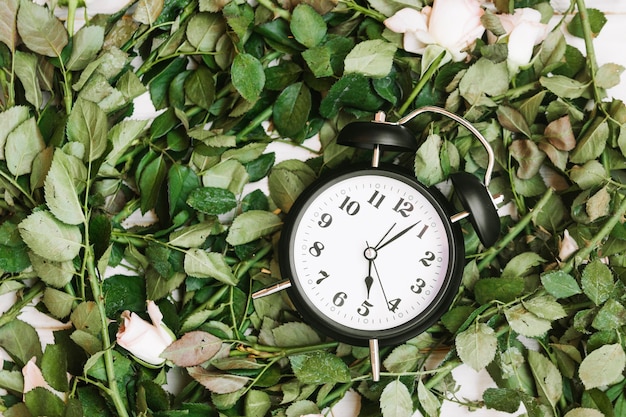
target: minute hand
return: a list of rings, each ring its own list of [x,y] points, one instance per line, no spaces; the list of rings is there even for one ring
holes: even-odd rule
[[[383,243],[382,241],[373,249],[379,250],[391,243],[402,236],[408,232],[414,227],[422,221],[417,221],[417,222],[411,225],[393,236]]]

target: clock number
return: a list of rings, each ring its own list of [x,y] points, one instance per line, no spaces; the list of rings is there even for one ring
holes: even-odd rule
[[[382,202],[385,198],[385,195],[380,193],[376,189],[368,201],[371,204],[376,208],[378,209]]]
[[[322,270],[320,270],[319,273],[321,277],[318,280],[317,278],[316,284],[321,284],[325,279],[329,277],[329,274],[326,272]]]
[[[393,299],[388,301],[388,307],[389,311],[394,312],[395,312],[398,307],[399,303],[400,305],[401,299],[399,298],[395,299]]]
[[[318,220],[318,225],[323,228],[325,228],[331,225],[332,221],[332,217],[331,215],[327,213],[323,213],[321,216],[319,222]]]
[[[333,304],[338,307],[340,307],[344,305],[345,301],[347,298],[347,294],[344,292],[338,292],[333,298]]]
[[[421,239],[429,227],[428,225],[424,225],[421,230],[417,235],[417,237]]]
[[[367,300],[362,303],[362,305],[357,309],[357,313],[362,316],[364,317],[368,315],[370,311],[369,308],[374,306],[370,303]]]
[[[317,257],[319,257],[320,256],[323,249],[324,249],[324,245],[320,242],[317,242],[317,241],[309,248],[309,252],[312,256]]]
[[[394,208],[392,209],[402,215],[404,217],[408,217],[413,210],[414,208],[413,204],[409,202],[404,200],[404,198],[400,198],[398,202]]]
[[[360,209],[360,204],[356,201],[349,201],[351,200],[349,196],[346,196],[344,200],[339,207],[341,209],[346,211],[346,213],[352,216],[357,214]]]
[[[425,256],[419,260],[424,266],[428,267],[432,265],[432,261],[435,259],[435,255],[433,252],[429,251],[427,251],[426,253],[425,251]]]
[[[426,282],[421,278],[417,278],[415,284],[410,287],[412,292],[416,294],[420,294],[426,285]]]

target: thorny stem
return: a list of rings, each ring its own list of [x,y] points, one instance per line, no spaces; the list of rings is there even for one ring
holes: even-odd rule
[[[588,11],[584,0],[576,0],[577,7],[583,33],[584,40],[587,57],[587,62],[589,70],[589,74],[592,80],[594,99],[595,103],[600,103],[602,99],[596,86],[596,76],[598,68],[597,64],[595,51],[593,43],[593,34],[591,29]]]

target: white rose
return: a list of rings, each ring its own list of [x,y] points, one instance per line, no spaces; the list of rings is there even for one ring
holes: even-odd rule
[[[541,23],[541,15],[539,11],[529,8],[521,8],[515,10],[515,14],[503,14],[498,16],[508,38],[508,52],[507,63],[509,68],[512,73],[516,73],[520,68],[529,64],[532,56],[534,46],[542,42],[546,37],[549,32],[548,25]]]
[[[449,51],[454,61],[462,61],[467,55],[464,51],[472,46],[477,38],[481,37],[485,30],[480,19],[484,12],[478,0],[435,0],[432,7],[425,7],[420,11],[408,8],[401,9],[395,14],[383,22],[393,32],[404,34],[403,43],[406,51],[423,54],[427,46],[431,44],[439,45]]]
[[[162,322],[163,317],[157,305],[152,301],[148,301],[147,310],[152,323],[148,323],[136,314],[126,311],[121,314],[123,321],[116,335],[117,343],[138,359],[152,365],[162,365],[166,360],[160,357],[162,353],[175,339],[174,335]]]

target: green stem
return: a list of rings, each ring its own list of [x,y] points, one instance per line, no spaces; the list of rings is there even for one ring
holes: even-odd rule
[[[15,179],[1,169],[0,170],[0,177],[3,177],[10,185],[14,187],[22,193],[26,198],[33,208],[39,204],[32,198],[32,196],[25,191],[19,184]]]
[[[20,313],[23,307],[30,303],[33,299],[41,295],[45,288],[44,282],[38,282],[26,292],[24,294],[21,299],[11,306],[0,318],[0,327],[1,327],[14,320],[15,320]]]
[[[597,104],[602,102],[602,98],[596,86],[596,77],[598,68],[595,51],[593,43],[593,34],[591,28],[588,12],[584,0],[576,0],[576,3],[581,24],[587,57],[586,58],[589,70],[589,74],[592,81],[593,87],[594,100]]]
[[[622,198],[621,202],[617,209],[611,217],[591,240],[587,242],[586,246],[577,251],[560,269],[568,274],[573,268],[576,260],[585,259],[594,251],[598,249],[601,241],[605,239],[617,224],[618,222],[622,221],[626,211],[626,198]]]
[[[278,6],[273,3],[272,0],[260,0],[257,2],[272,12],[273,12],[275,16],[282,18],[287,21],[291,21],[291,15],[289,11]]]
[[[487,252],[485,257],[478,264],[478,270],[481,271],[490,265],[497,255],[525,229],[535,217],[540,212],[551,197],[553,193],[553,189],[548,189],[532,210],[528,213],[508,232],[506,236],[499,241],[497,245],[493,247]]]
[[[417,96],[439,67],[440,64],[446,53],[445,50],[437,56],[420,79],[412,91],[410,95],[400,108],[398,112],[399,112],[400,116],[404,115],[408,109],[413,103]]]
[[[123,417],[130,417],[119,390],[115,373],[112,345],[109,334],[105,305],[105,299],[101,289],[100,282],[94,262],[94,255],[91,247],[87,246],[85,253],[89,280],[91,290],[100,315],[102,329],[101,334],[103,346],[103,356],[108,388],[105,392],[107,393],[113,402],[118,416]]]
[[[273,108],[270,106],[263,111],[259,114],[243,129],[236,135],[236,140],[239,141],[244,139],[246,135],[252,131],[264,121],[268,119],[272,115]]]

